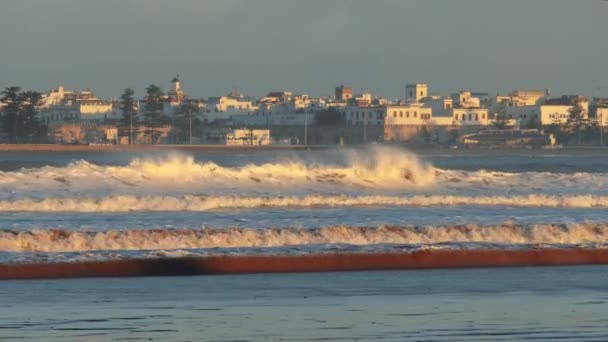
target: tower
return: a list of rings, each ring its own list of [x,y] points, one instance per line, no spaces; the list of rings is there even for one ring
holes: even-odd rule
[[[422,99],[428,96],[428,85],[425,83],[419,83],[415,84],[407,84],[405,88],[406,92],[405,100],[418,102]]]
[[[168,93],[168,94],[170,98],[173,102],[182,102],[184,98],[184,96],[183,92],[181,88],[181,82],[179,79],[179,75],[176,75],[172,80],[173,85],[173,90]]]

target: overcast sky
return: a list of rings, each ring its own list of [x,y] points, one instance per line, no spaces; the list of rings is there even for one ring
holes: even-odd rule
[[[360,0],[93,0],[3,0],[0,6],[0,86],[19,85],[25,88],[45,91],[61,83],[70,88],[92,87],[101,97],[118,96],[125,87],[133,87],[140,96],[148,84],[157,83],[166,91],[174,74],[180,74],[185,92],[193,97],[215,96],[229,92],[235,86],[244,93],[258,97],[272,90],[287,90],[314,95],[332,94],[334,86],[344,83],[353,86],[356,92],[367,91],[392,97],[401,96],[406,82],[428,82],[432,93],[445,94],[462,89],[503,93],[518,88],[552,88],[554,94],[581,92],[589,96],[608,95],[608,2],[601,0]]]

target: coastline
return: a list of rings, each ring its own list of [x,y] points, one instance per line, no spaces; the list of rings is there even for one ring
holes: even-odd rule
[[[385,270],[403,270],[453,268],[520,267],[608,264],[608,249],[595,249],[572,248],[568,249],[537,249],[515,250],[486,249],[472,250],[426,250],[409,253],[348,253],[301,255],[259,255],[164,258],[135,259],[58,263],[18,264],[0,264],[0,280],[50,279],[69,278],[116,277],[173,276],[239,274],[274,273],[335,272]]]
[[[180,150],[185,151],[210,150],[229,151],[271,150],[319,150],[328,149],[330,146],[322,145],[268,145],[262,146],[234,145],[190,145],[168,144],[145,144],[123,145],[72,145],[50,144],[0,144],[0,152],[123,152]]]
[[[342,145],[264,145],[260,146],[254,145],[215,145],[151,144],[119,145],[86,145],[40,144],[0,144],[0,152],[93,152],[109,153],[134,152],[152,152],[177,150],[182,151],[255,151],[306,150],[323,150],[344,148],[345,149],[362,147],[370,144]],[[558,149],[536,149],[507,147],[503,148],[464,148],[454,149],[446,147],[422,146],[411,146],[399,144],[389,144],[377,143],[381,145],[392,146],[426,154],[448,153],[458,155],[499,152],[509,154],[564,154],[576,151],[584,151],[601,154],[608,152],[608,146],[568,146]]]

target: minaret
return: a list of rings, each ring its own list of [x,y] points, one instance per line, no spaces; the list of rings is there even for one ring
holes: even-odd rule
[[[174,90],[168,94],[171,96],[172,94],[175,98],[175,102],[182,102],[184,98],[184,96],[183,92],[181,88],[181,83],[179,79],[179,75],[176,75],[172,80],[173,85],[174,83]]]

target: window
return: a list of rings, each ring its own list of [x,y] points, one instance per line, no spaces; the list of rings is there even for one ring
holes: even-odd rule
[[[475,114],[475,120],[478,121],[479,119],[479,118],[478,114]]]
[[[409,118],[410,117],[410,113],[408,110],[406,113],[406,118]]]
[[[486,117],[486,115],[484,114],[482,114],[482,119],[485,119]]]
[[[399,113],[399,117],[402,118],[403,118],[403,113],[401,110]]]
[[[393,117],[396,118],[396,112],[393,112]]]
[[[413,113],[413,117],[416,118],[417,118],[417,113],[415,110]]]
[[[472,119],[472,114],[468,114],[468,120],[471,121]]]

